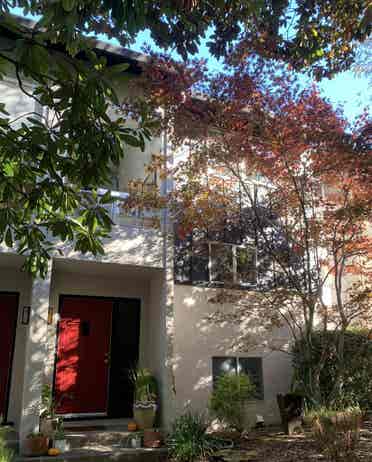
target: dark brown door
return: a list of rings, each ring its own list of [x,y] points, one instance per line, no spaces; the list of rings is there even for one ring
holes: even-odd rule
[[[0,293],[0,415],[6,417],[7,413],[8,398],[10,386],[12,359],[14,347],[17,320],[18,302],[18,294],[8,294]]]
[[[58,404],[57,409],[59,414],[78,414],[107,415],[108,409],[109,361],[111,330],[111,325],[113,302],[109,300],[98,299],[86,297],[64,297],[60,311],[55,388],[55,396]]]

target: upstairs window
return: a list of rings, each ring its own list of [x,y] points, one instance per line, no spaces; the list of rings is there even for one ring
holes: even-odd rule
[[[230,244],[215,242],[209,243],[209,256],[210,282],[219,284],[228,283],[235,285],[249,286],[257,284],[256,249],[254,246],[241,246]]]

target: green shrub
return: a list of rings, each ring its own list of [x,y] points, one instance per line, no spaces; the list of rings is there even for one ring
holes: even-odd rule
[[[353,462],[358,460],[356,452],[359,442],[360,434],[360,430],[362,419],[362,413],[359,408],[355,407],[340,411],[330,410],[326,408],[322,408],[316,411],[311,412],[313,432],[314,437],[322,453],[329,461],[336,462]]]
[[[345,332],[344,361],[344,373],[343,386],[340,395],[337,400],[337,404],[341,407],[345,407],[357,405],[362,409],[372,409],[372,382],[371,378],[372,362],[372,343],[368,337],[368,333],[362,331],[352,330]],[[318,365],[323,353],[326,352],[326,357],[325,364],[320,374],[321,404],[330,405],[329,399],[336,375],[337,371],[336,367],[335,332],[329,331],[325,333],[321,332],[315,332],[312,338],[313,349],[312,351],[311,365],[302,357],[299,343],[295,344],[293,351],[294,355],[294,359],[293,363],[296,380],[296,387],[302,388],[302,383],[306,383],[309,367]]]
[[[157,383],[155,378],[149,370],[145,368],[139,368],[131,370],[131,376],[132,382],[134,386],[134,395],[135,402],[155,402],[157,397]]]
[[[255,391],[255,387],[247,374],[240,374],[238,375],[222,375],[218,378],[211,396],[209,404],[209,407],[211,411],[218,419],[240,432],[244,431],[245,425],[245,421],[246,409],[245,404],[250,400],[254,398]]]
[[[195,413],[188,412],[176,419],[173,425],[169,436],[167,440],[167,444],[170,457],[179,462],[186,462],[201,461],[205,459],[214,452],[215,447],[213,439],[207,433],[208,424],[203,415]]]
[[[11,462],[13,461],[15,456],[13,451],[6,447],[6,440],[5,438],[8,431],[8,427],[0,427],[0,462]]]

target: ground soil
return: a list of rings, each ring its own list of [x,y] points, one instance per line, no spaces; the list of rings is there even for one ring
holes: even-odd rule
[[[239,441],[235,441],[235,449],[228,451],[223,451],[215,460],[217,462],[225,460],[231,462],[309,462],[326,461],[319,451],[314,440],[312,438],[310,432],[288,436],[283,433],[280,428],[270,428],[257,431],[252,431]],[[372,462],[372,420],[363,423],[360,445],[357,452],[357,460],[361,462]]]

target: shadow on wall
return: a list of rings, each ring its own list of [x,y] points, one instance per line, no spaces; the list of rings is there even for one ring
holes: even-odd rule
[[[130,265],[163,268],[163,237],[161,231],[156,229],[139,228],[127,226],[127,227],[114,226],[111,233],[111,237],[104,240],[103,244],[105,251],[104,255],[96,257],[90,254],[83,255],[79,252],[74,251],[73,246],[69,245],[61,246],[64,258],[111,263]]]
[[[221,304],[211,303],[211,299],[216,297],[218,289],[181,285],[175,285],[175,333],[174,372],[176,384],[176,399],[178,413],[188,406],[202,411],[206,408],[213,383],[212,372],[212,356],[262,357],[263,364],[264,401],[257,400],[255,408],[270,421],[277,421],[279,417],[276,402],[276,393],[286,393],[290,389],[291,373],[291,359],[288,353],[290,348],[289,333],[283,326],[269,330],[269,325],[258,305],[241,307],[227,302]]]

